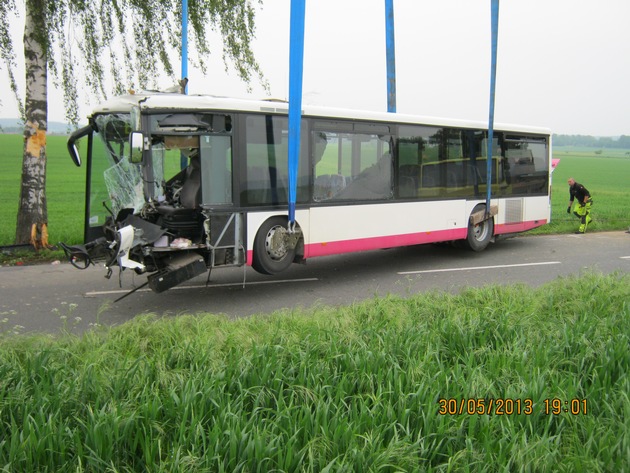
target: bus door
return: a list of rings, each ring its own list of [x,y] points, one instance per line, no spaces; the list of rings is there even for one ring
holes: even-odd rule
[[[90,125],[74,132],[68,140],[68,149],[77,166],[81,164],[79,154],[86,156],[86,183],[84,225],[84,243],[89,242],[103,236],[103,226],[107,218],[124,208],[141,208],[144,202],[141,171],[140,166],[129,163],[129,141],[130,125],[129,114],[106,114],[93,117]],[[86,144],[80,139],[87,138]]]

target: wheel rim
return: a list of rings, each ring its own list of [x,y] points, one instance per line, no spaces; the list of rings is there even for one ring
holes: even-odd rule
[[[473,232],[473,236],[476,241],[484,241],[487,236],[489,230],[489,226],[484,222],[474,226]]]
[[[265,240],[265,248],[266,252],[271,259],[277,261],[282,260],[287,255],[288,251],[284,237],[285,229],[281,226],[278,225],[271,228],[267,233]]]

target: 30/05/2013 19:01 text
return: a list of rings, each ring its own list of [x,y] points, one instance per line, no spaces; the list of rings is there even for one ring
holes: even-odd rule
[[[492,398],[488,399],[480,398],[472,399],[441,398],[437,401],[439,405],[438,414],[443,415],[482,415],[486,414],[503,415],[523,414],[530,415],[537,413],[542,413],[549,415],[569,414],[574,415],[586,415],[588,411],[587,408],[587,400],[575,398],[568,400],[564,400],[557,398],[543,400],[541,409],[537,409],[532,399]]]

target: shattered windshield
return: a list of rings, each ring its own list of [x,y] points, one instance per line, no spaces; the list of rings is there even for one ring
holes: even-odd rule
[[[112,165],[121,161],[128,154],[128,149],[129,135],[132,131],[130,123],[131,119],[130,114],[124,113],[114,114],[100,115],[95,118],[96,127],[98,131],[98,135],[108,152]]]
[[[140,164],[134,164],[129,161],[129,135],[131,131],[130,114],[119,113],[115,114],[98,115],[95,119],[97,135],[100,139],[95,143],[92,176],[90,222],[96,225],[101,224],[109,213],[107,207],[116,216],[121,209],[132,208],[136,211],[140,210],[144,204],[144,200],[142,170]]]

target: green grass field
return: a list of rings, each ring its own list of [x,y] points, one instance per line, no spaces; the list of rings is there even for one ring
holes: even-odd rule
[[[630,469],[630,353],[630,276],[585,274],[534,288],[527,286],[493,286],[465,290],[458,295],[434,293],[376,299],[347,307],[285,312],[236,320],[212,315],[157,319],[146,315],[117,328],[92,331],[82,336],[0,336],[0,471],[159,472],[340,472],[450,472],[621,472]]]
[[[52,245],[62,241],[74,243],[82,243],[83,233],[85,179],[85,167],[77,168],[72,162],[66,148],[67,136],[47,136],[47,189],[49,228],[49,239]],[[3,223],[0,227],[0,245],[14,244],[20,186],[23,146],[23,139],[21,135],[0,134],[0,202],[0,218]]]
[[[580,221],[574,216],[566,213],[569,197],[567,178],[573,177],[588,188],[593,197],[594,203],[592,210],[594,221],[589,227],[589,231],[617,230],[630,228],[630,216],[626,206],[630,197],[630,188],[627,183],[630,175],[630,157],[627,150],[612,150],[604,149],[601,154],[596,154],[597,150],[590,148],[563,148],[554,148],[554,158],[561,159],[553,174],[552,203],[552,223],[542,228],[534,230],[532,233],[546,234],[551,233],[563,233],[577,230]]]
[[[627,180],[630,175],[630,158],[625,150],[603,150],[601,154],[596,154],[597,150],[588,148],[559,148],[554,150],[554,157],[562,159],[553,174],[552,211],[552,223],[531,233],[539,234],[574,232],[579,224],[576,217],[566,214],[568,199],[567,179],[572,176],[591,191],[595,202],[592,213],[595,222],[589,227],[589,231],[595,231],[627,229],[630,225],[630,218],[625,206],[630,193]],[[85,168],[77,168],[71,161],[66,149],[66,136],[48,136],[48,150],[47,189],[50,241],[54,244],[59,241],[78,243],[82,241],[84,206]],[[14,240],[19,193],[23,141],[21,135],[0,135],[0,218],[4,224],[0,228],[0,245],[12,244]]]

